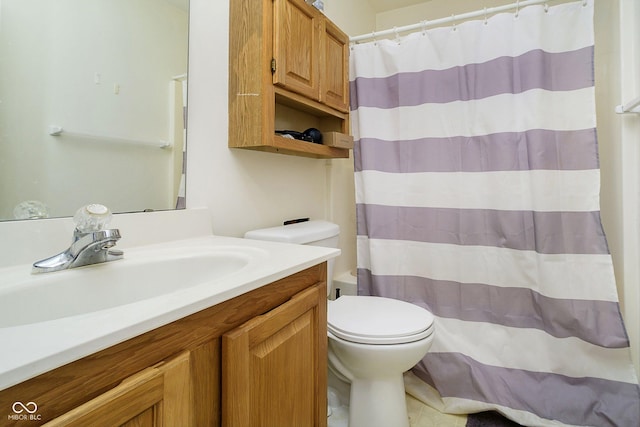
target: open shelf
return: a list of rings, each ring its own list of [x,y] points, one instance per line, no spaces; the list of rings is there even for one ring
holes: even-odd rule
[[[286,138],[278,135],[273,135],[273,139],[271,144],[266,143],[261,145],[246,146],[237,148],[242,148],[260,151],[320,159],[349,158],[349,150],[322,145],[309,142]]]

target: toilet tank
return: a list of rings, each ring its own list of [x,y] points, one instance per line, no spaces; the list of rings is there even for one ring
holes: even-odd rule
[[[338,225],[324,220],[313,220],[281,226],[259,229],[246,232],[244,237],[249,239],[270,241],[317,246],[333,248],[338,248],[340,230]],[[331,293],[335,258],[333,258],[327,261],[327,294]]]

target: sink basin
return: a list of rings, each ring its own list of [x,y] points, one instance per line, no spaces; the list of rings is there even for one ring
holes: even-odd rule
[[[188,251],[178,249],[153,252],[125,251],[125,259],[76,269],[36,275],[32,275],[26,270],[15,273],[8,284],[0,286],[0,328],[17,326],[53,320],[107,309],[157,297],[199,286],[215,286],[216,281],[241,270],[249,263],[250,257],[244,253],[227,249],[213,250],[200,249]]]
[[[203,234],[182,239],[168,240],[140,246],[120,246],[124,251],[124,259],[76,269],[33,275],[28,260],[42,258],[41,253],[19,263],[8,263],[0,268],[0,347],[11,351],[0,351],[0,391],[4,389],[71,362],[247,293],[329,260],[340,253],[337,249],[280,243]]]

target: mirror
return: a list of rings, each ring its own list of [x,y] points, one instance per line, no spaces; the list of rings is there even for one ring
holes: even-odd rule
[[[184,186],[183,163],[186,139],[185,124],[188,42],[188,0],[0,0],[0,220],[70,216],[80,207],[89,203],[105,204],[114,212],[127,212],[171,209],[184,206]]]

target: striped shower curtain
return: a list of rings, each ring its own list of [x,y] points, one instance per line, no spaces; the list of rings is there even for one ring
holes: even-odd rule
[[[630,357],[629,342],[621,317],[611,259],[599,217],[599,167],[595,125],[593,0],[551,6],[534,6],[454,26],[418,32],[397,40],[381,40],[352,46],[351,79],[357,212],[358,293],[402,299],[423,306],[436,316],[436,336],[431,350],[407,378],[407,390],[443,412],[466,413],[494,410],[526,426],[639,426],[640,394]]]
[[[185,74],[185,77],[180,79],[180,84],[181,88],[180,92],[182,104],[182,116],[181,120],[182,126],[182,168],[175,209],[186,209],[186,162],[187,158],[186,156],[187,134],[187,105],[188,81]]]

